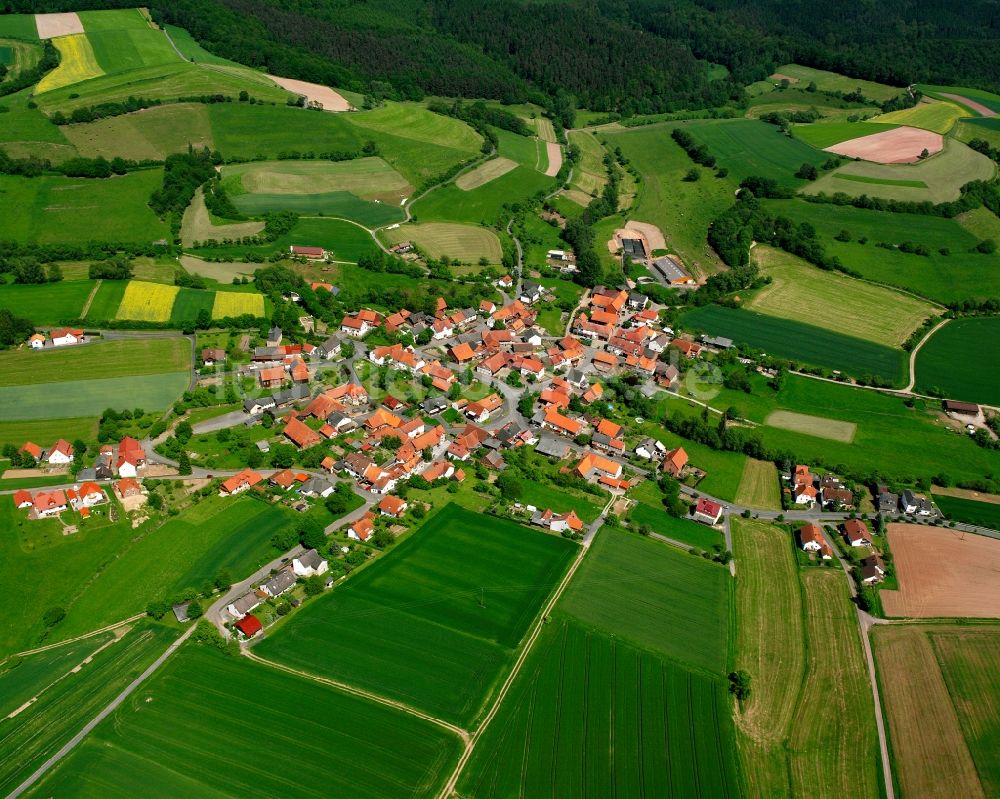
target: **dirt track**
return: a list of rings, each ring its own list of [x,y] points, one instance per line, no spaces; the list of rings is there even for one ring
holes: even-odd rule
[[[943,135],[929,131],[905,126],[899,128],[856,138],[825,148],[827,152],[884,164],[901,164],[917,162],[922,151],[926,149],[932,155],[941,151],[944,145]]]

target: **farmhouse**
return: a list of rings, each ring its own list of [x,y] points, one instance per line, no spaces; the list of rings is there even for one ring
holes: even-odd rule
[[[717,525],[723,514],[723,509],[720,504],[702,497],[697,501],[692,518],[697,521],[710,525]]]
[[[322,438],[319,433],[311,429],[301,421],[293,416],[290,416],[282,433],[287,438],[300,449],[305,449],[313,446],[321,442]]]
[[[34,333],[29,339],[29,346],[34,349],[41,349],[45,346],[46,337],[44,334]]]
[[[124,500],[132,497],[141,496],[144,492],[141,484],[133,478],[124,478],[117,481],[114,485],[115,491],[119,498]]]
[[[46,460],[51,465],[65,465],[73,462],[74,458],[74,448],[70,443],[63,439],[58,439],[47,452]]]
[[[299,494],[306,497],[318,497],[325,498],[334,492],[335,488],[329,481],[319,477],[310,477],[304,481],[299,489]]]
[[[119,441],[116,469],[120,477],[137,477],[137,470],[146,464],[145,453],[140,443],[134,438],[127,436]]]
[[[340,331],[344,334],[356,338],[363,337],[378,325],[378,315],[373,311],[367,309],[363,309],[355,314],[348,314],[342,319]]]
[[[567,530],[578,532],[582,530],[584,525],[575,512],[571,510],[567,513],[559,514],[555,514],[550,508],[535,514],[532,519],[532,523],[550,530],[554,532],[563,532]]]
[[[544,413],[541,423],[542,427],[564,435],[573,436],[579,435],[586,426],[582,421],[570,418],[558,412],[554,408],[550,407]]]
[[[28,454],[36,461],[41,459],[43,452],[42,448],[33,442],[29,441],[23,444],[19,450],[19,455]]]
[[[78,344],[84,341],[84,331],[80,329],[66,328],[51,330],[50,335],[54,347]]]
[[[79,511],[83,508],[90,508],[108,501],[102,489],[96,483],[90,482],[85,482],[78,486],[75,486],[67,491],[67,496],[73,509]]]
[[[232,496],[241,493],[262,482],[263,477],[258,473],[248,468],[222,482],[220,486],[220,496]]]
[[[201,351],[201,359],[205,366],[212,366],[218,362],[220,363],[226,361],[226,353],[224,349],[216,348],[206,348]]]
[[[285,378],[285,370],[283,366],[275,366],[262,369],[258,374],[259,382],[262,388],[276,388],[281,386]]]
[[[305,577],[315,575],[321,575],[327,572],[329,567],[327,561],[314,549],[310,549],[292,559],[292,567],[295,574],[300,577]]]
[[[324,248],[313,246],[308,246],[292,245],[290,248],[290,254],[294,257],[298,257],[313,261],[323,261],[328,257]]]
[[[56,489],[51,491],[39,491],[35,493],[32,499],[33,511],[36,518],[46,518],[57,514],[67,510],[67,499],[64,491],[60,489]]]

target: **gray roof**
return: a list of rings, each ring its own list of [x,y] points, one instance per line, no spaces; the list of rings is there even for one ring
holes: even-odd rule
[[[340,427],[345,421],[356,427],[356,423],[349,417],[338,411],[334,411],[326,419],[327,423],[334,427],[335,429]]]
[[[270,448],[269,443],[265,440],[261,440],[255,443],[257,447],[261,452],[265,453],[269,452]]]
[[[561,458],[565,456],[569,450],[569,446],[564,441],[548,436],[542,436],[537,444],[536,451],[541,454],[548,456]]]
[[[733,340],[729,338],[704,335],[700,337],[702,342],[708,345],[722,349],[730,349],[733,345]]]
[[[299,494],[321,494],[329,489],[333,488],[332,484],[327,480],[316,476],[308,478],[299,489]]]
[[[243,406],[245,411],[250,412],[255,407],[259,407],[265,409],[274,407],[275,403],[274,397],[269,396],[264,397],[252,398],[244,401]]]
[[[269,580],[262,584],[261,588],[272,596],[277,596],[291,588],[296,583],[296,577],[294,573],[290,568],[286,568],[273,577]]]
[[[584,383],[587,382],[586,376],[579,369],[573,368],[568,373],[565,378],[569,383],[574,384]]]
[[[262,347],[256,347],[254,350],[254,358],[272,358],[276,360],[282,360],[285,354],[283,350],[272,346],[266,346]]]
[[[275,393],[271,396],[275,405],[281,405],[310,397],[309,387],[301,383],[290,388]]]
[[[303,566],[307,568],[318,569],[324,561],[324,558],[314,549],[310,549],[295,558]]]
[[[238,598],[231,604],[237,615],[242,616],[249,612],[261,604],[261,599],[257,596],[255,592],[251,591]]]
[[[431,397],[422,402],[421,405],[422,410],[428,413],[437,413],[447,409],[450,403],[447,399],[442,396],[437,396],[435,397]]]
[[[332,335],[324,341],[320,346],[325,352],[330,352],[339,348],[343,341],[343,337],[339,335]]]
[[[677,259],[671,256],[665,256],[655,259],[652,263],[653,268],[669,281],[672,281],[685,278],[690,276]]]
[[[177,622],[186,622],[191,620],[188,614],[188,610],[190,602],[183,603],[171,606]]]
[[[269,340],[274,340],[282,337],[282,330],[277,326],[273,326],[268,333]]]

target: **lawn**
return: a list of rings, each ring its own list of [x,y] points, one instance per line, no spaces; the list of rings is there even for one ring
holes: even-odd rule
[[[839,371],[856,376],[877,375],[897,386],[904,382],[905,355],[902,351],[800,321],[715,305],[707,305],[685,312],[682,317],[684,327],[689,330],[727,337],[772,356],[800,363]]]
[[[1000,354],[997,347],[978,347],[983,342],[996,341],[1000,333],[1000,317],[974,317],[952,320],[932,336],[920,349],[916,363],[916,391],[924,393],[939,392],[950,398],[1000,406],[1000,386],[996,378],[1000,371]],[[959,352],[966,352],[976,349],[980,354],[974,359],[954,356]]]
[[[1000,504],[943,495],[935,493],[933,499],[946,518],[980,526],[995,530],[1000,530]]]
[[[185,795],[240,798],[252,794],[310,797],[347,796],[370,799],[392,796],[433,797],[458,754],[460,740],[425,721],[303,679],[189,643],[86,739],[67,761],[45,778],[30,796],[73,795],[100,797],[174,797]],[[233,731],[258,729],[263,717],[267,718],[266,733],[238,735]],[[335,754],[336,768],[321,767]],[[294,769],[293,763],[310,764]]]
[[[889,347],[899,347],[922,322],[936,311],[934,307],[922,300],[834,272],[821,270],[792,255],[767,247],[757,247],[754,255],[764,275],[772,279],[769,284],[755,293],[746,304],[748,309],[764,314],[803,322]]]
[[[896,111],[875,117],[875,122],[910,126],[930,130],[938,133],[945,134],[951,130],[957,120],[969,114],[964,109],[951,102],[940,102],[926,99],[914,107]]]
[[[29,178],[14,176],[0,176],[0,199],[7,213],[0,215],[0,237],[31,244],[83,244],[96,240],[112,242],[129,242],[146,244],[169,236],[168,225],[157,218],[147,204],[151,195],[162,184],[162,169],[150,169],[104,179],[89,179],[48,176]]]
[[[245,577],[277,555],[270,542],[274,534],[295,521],[289,511],[253,499],[212,497],[197,504],[131,544],[93,578],[67,609],[67,617],[58,630],[60,637],[70,637],[143,611],[148,601],[168,598],[176,592],[191,588],[200,589],[223,570],[229,571],[234,581]]]
[[[688,671],[673,662],[607,634],[592,631],[560,615],[545,628],[518,677],[464,769],[457,786],[459,795],[487,799],[518,796],[599,797],[737,797],[740,793],[728,699],[721,681]]]
[[[804,125],[795,125],[792,130],[795,137],[818,149],[824,149],[848,140],[884,132],[895,129],[898,125],[867,122],[857,122],[853,123],[845,122],[820,122]]]
[[[798,223],[810,223],[829,255],[838,257],[846,266],[872,281],[895,286],[942,303],[949,303],[967,299],[984,299],[1000,295],[1000,271],[988,268],[991,257],[970,251],[991,231],[975,224],[983,217],[975,211],[956,219],[858,209],[848,206],[809,203],[801,200],[765,201],[769,211]],[[927,256],[905,253],[895,248],[905,242],[924,246],[930,251]],[[850,240],[846,242],[835,239],[843,231],[847,231]],[[995,221],[996,217],[985,209],[978,209]],[[880,243],[894,245],[891,249],[875,246]]]
[[[439,258],[445,255],[466,263],[477,263],[481,257],[486,257],[492,265],[500,263],[502,252],[499,238],[492,229],[473,225],[425,222],[420,224],[402,226],[392,230],[385,231],[385,237],[391,244],[410,240],[427,252],[430,257]]]
[[[0,792],[7,795],[74,735],[162,653],[177,634],[175,630],[159,625],[141,623],[125,637],[96,655],[92,663],[43,692],[36,703],[12,719],[4,721],[2,738],[0,742]]]
[[[187,372],[191,365],[191,346],[187,339],[178,336],[171,338],[135,338],[98,341],[86,345],[50,349],[39,352],[26,350],[0,352],[0,386],[27,386],[46,383],[57,383],[86,374],[90,379],[160,374],[166,372]]]
[[[320,675],[344,681],[406,703],[463,726],[476,721],[548,594],[555,588],[577,547],[562,539],[448,505],[382,559],[304,610],[254,648],[259,655]]]
[[[866,196],[917,202],[943,203],[959,199],[961,186],[973,180],[991,180],[996,173],[996,165],[987,157],[950,138],[946,138],[941,152],[915,164],[881,164],[865,161],[852,161],[825,175],[808,186],[807,193],[833,195],[840,192],[853,197]],[[870,179],[863,182],[844,180],[842,176],[852,176]],[[928,188],[906,185],[916,182],[924,183]]]
[[[718,531],[693,521],[669,515],[662,506],[638,502],[629,513],[629,521],[634,525],[646,526],[653,531],[687,546],[710,552],[716,545],[724,546],[724,539]]]
[[[519,500],[524,504],[532,504],[540,510],[550,509],[557,513],[563,513],[571,510],[575,511],[582,521],[588,524],[596,519],[607,500],[607,495],[597,495],[573,494],[564,489],[547,483],[537,482],[529,482],[524,484],[524,490]]]
[[[722,267],[718,257],[706,243],[708,229],[712,221],[733,204],[734,180],[706,176],[694,183],[682,180],[693,165],[688,156],[670,137],[671,126],[667,124],[613,132],[598,132],[599,139],[606,139],[612,148],[620,146],[624,154],[642,175],[632,212],[634,217],[656,225],[664,232],[668,248],[679,255],[687,267],[699,276],[717,271]]]
[[[596,537],[587,557],[560,601],[560,608],[583,624],[636,646],[682,662],[693,668],[715,675],[724,673],[727,661],[729,626],[729,576],[727,570],[665,544],[615,528],[604,528]],[[635,612],[622,613],[629,607]]]
[[[107,118],[90,123],[67,125],[60,128],[81,155],[92,157],[103,156],[109,159],[117,156],[139,160],[146,159],[162,160],[169,154],[186,151],[189,144],[197,148],[208,147],[215,149],[210,125],[208,106],[200,103],[180,103],[151,108],[138,113]]]
[[[772,462],[753,459],[748,459],[743,474],[736,496],[736,502],[747,507],[777,510],[781,510],[779,479],[776,466]]]
[[[881,101],[887,100],[903,94],[905,90],[884,84],[855,78],[829,71],[802,66],[795,64],[786,64],[777,69],[775,73],[794,79],[793,85],[803,84],[803,87],[814,81],[819,91],[846,92],[852,92],[859,89],[865,97],[872,100]]]
[[[27,318],[37,325],[54,325],[67,321],[77,320],[94,285],[91,281],[61,281],[53,284],[10,284],[0,283],[0,307],[7,308],[17,315]]]

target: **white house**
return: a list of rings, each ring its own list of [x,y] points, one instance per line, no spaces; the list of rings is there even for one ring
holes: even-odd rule
[[[92,482],[87,482],[73,488],[69,492],[71,504],[74,510],[78,510],[82,507],[90,508],[108,501],[100,486]]]
[[[328,563],[315,549],[311,549],[292,559],[292,567],[295,574],[300,577],[305,577],[313,575],[322,575],[328,571]]]
[[[50,335],[54,346],[63,346],[76,344],[83,340],[84,335],[84,331],[79,329],[63,328],[51,331]]]
[[[720,504],[702,497],[698,499],[692,519],[710,525],[717,525],[723,513],[723,509]]]
[[[48,451],[46,461],[51,465],[65,465],[73,462],[74,458],[74,449],[72,445],[63,439],[59,439]]]
[[[45,335],[37,333],[31,336],[29,340],[30,347],[34,349],[40,349],[44,348],[45,343],[46,339]]]
[[[241,619],[262,603],[262,599],[254,591],[250,591],[229,604],[226,609],[229,615],[237,619]]]
[[[666,451],[665,446],[660,442],[652,438],[647,438],[638,444],[634,451],[636,456],[648,460],[654,459],[659,460]]]

